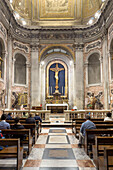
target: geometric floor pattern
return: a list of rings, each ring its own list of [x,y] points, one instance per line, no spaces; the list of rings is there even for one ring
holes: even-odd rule
[[[38,139],[33,147],[31,152],[28,158],[23,160],[23,165],[22,170],[96,170],[96,169],[91,159],[85,153],[83,148],[78,148],[78,141],[73,134],[71,128],[43,128],[41,134],[40,134]],[[12,167],[11,164],[14,163],[15,160],[14,159],[9,161],[9,162],[5,160],[1,159],[3,160],[0,160],[0,164],[4,164],[4,166],[11,165],[7,167]],[[15,170],[15,168],[11,168],[11,170]]]
[[[78,148],[78,141],[73,134],[71,130],[71,128],[43,128],[41,133],[29,156],[27,160],[25,162],[23,166],[23,170],[96,170],[96,169],[92,161],[86,154],[83,149],[84,148]]]

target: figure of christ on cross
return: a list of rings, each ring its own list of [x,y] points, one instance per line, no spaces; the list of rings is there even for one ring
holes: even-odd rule
[[[56,67],[54,68],[50,68],[50,70],[55,72],[56,85],[55,88],[55,90],[56,88],[55,93],[59,93],[58,87],[59,89],[58,84],[58,79],[59,81],[58,75],[59,71],[65,70],[63,69],[65,68],[60,68],[58,67],[58,63],[56,63]]]

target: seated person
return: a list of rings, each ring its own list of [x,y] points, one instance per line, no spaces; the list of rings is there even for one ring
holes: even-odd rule
[[[12,120],[12,115],[11,117],[12,113],[8,113],[6,120]]]
[[[18,117],[15,118],[15,123],[13,127],[13,129],[25,129],[23,125],[19,122],[20,120],[20,118]],[[26,135],[21,135],[17,134],[12,136],[14,137],[12,138],[20,138],[20,141],[23,141],[26,137]]]
[[[15,118],[15,123],[13,127],[13,129],[25,129],[23,125],[19,122],[20,120],[20,118],[18,117]]]
[[[33,124],[37,122],[35,120],[32,113],[30,113],[28,118],[26,119],[26,123],[28,123]]]
[[[34,119],[36,120],[40,120],[38,121],[42,122],[42,120],[39,115],[39,113],[36,113]]]
[[[104,118],[104,121],[113,121],[112,118],[112,114],[113,113],[109,112],[107,113],[107,117]]]
[[[10,129],[10,124],[6,122],[7,115],[6,114],[2,114],[1,119],[0,126],[0,130],[5,129]]]
[[[90,120],[90,115],[86,115],[86,121],[82,123],[80,130],[79,138],[79,142],[78,146],[81,147],[82,145],[83,143],[84,145],[84,140],[86,129],[96,129],[96,127],[94,123]],[[90,136],[91,138],[95,136]]]
[[[23,112],[23,114],[22,118],[28,118],[29,114],[25,112]]]

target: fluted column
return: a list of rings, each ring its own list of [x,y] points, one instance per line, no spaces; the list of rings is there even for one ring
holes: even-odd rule
[[[84,71],[83,66],[84,68],[83,59],[83,49],[84,45],[82,44],[75,44],[75,48],[76,64],[76,73],[75,77],[76,81],[76,87],[75,85],[76,91],[76,105],[78,109],[83,109],[84,107]]]
[[[39,61],[38,63],[39,59],[39,45],[35,44],[36,45],[31,45],[31,106],[39,106],[40,104],[40,87],[39,72]]]
[[[8,39],[8,50],[7,61],[7,65],[6,63],[7,67],[7,75],[6,82],[7,86],[6,84],[7,88],[7,93],[6,91],[7,97],[7,102],[6,106],[9,110],[11,107],[11,93],[12,79],[12,37],[10,33],[9,32]]]
[[[104,82],[103,80],[104,86],[104,109],[108,109],[109,108],[109,104],[108,101],[109,95],[108,90],[109,92],[108,87],[109,89],[108,73],[108,60],[107,45],[107,32],[105,35],[104,33],[103,40],[102,50],[103,54],[103,78]]]

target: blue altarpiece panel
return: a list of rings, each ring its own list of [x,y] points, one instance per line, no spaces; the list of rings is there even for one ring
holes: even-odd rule
[[[58,63],[58,67],[60,68],[64,68],[64,70],[59,71],[58,74],[58,86],[59,88],[58,89],[62,96],[66,95],[65,94],[65,69],[63,65]],[[52,95],[55,91],[56,89],[55,88],[56,84],[55,73],[54,71],[50,70],[50,68],[55,68],[56,67],[56,63],[55,63],[51,65],[49,69],[49,95]]]

